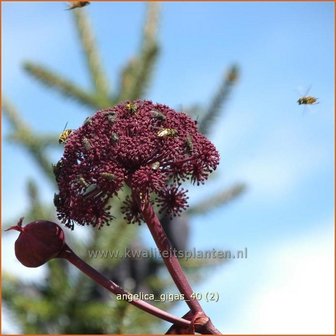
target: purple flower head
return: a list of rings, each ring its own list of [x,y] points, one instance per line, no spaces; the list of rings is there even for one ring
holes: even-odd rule
[[[219,155],[213,144],[198,131],[195,121],[185,114],[174,110],[165,105],[140,100],[132,102],[125,102],[110,108],[99,111],[85,121],[79,129],[73,131],[66,140],[63,157],[53,168],[59,188],[59,194],[55,195],[54,202],[58,212],[58,217],[66,226],[73,228],[73,222],[100,227],[113,219],[110,201],[125,185],[130,188],[131,194],[127,196],[121,208],[122,213],[128,222],[140,223],[142,219],[141,210],[141,202],[150,202],[157,206],[158,210],[173,215],[177,215],[188,206],[186,192],[181,186],[181,182],[189,179],[196,184],[204,183],[210,173],[215,170],[219,162]]]

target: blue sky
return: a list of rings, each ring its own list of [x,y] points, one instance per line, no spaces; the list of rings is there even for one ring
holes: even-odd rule
[[[248,248],[248,259],[231,261],[227,266],[210,272],[208,281],[196,289],[202,292],[215,291],[220,294],[219,304],[201,302],[217,326],[225,333],[333,333],[334,209],[334,6],[332,2],[245,2],[181,3],[163,3],[159,34],[162,50],[153,84],[146,98],[173,106],[185,106],[196,103],[206,105],[220,81],[225,70],[234,62],[241,67],[241,78],[227,105],[224,116],[218,119],[210,137],[222,154],[218,177],[201,187],[191,189],[191,202],[195,202],[237,181],[247,182],[248,190],[244,196],[229,205],[194,219],[190,247],[232,249]],[[2,6],[2,74],[3,94],[16,104],[22,115],[37,130],[61,132],[66,122],[73,128],[78,126],[89,111],[40,86],[23,72],[21,65],[24,60],[38,61],[78,81],[84,88],[89,85],[70,14],[65,3],[14,3],[4,2]],[[118,3],[98,2],[86,7],[94,26],[104,65],[115,86],[121,65],[137,51],[145,9],[144,3]],[[53,191],[40,176],[37,167],[22,149],[5,141],[2,146],[3,168],[2,183],[3,219],[15,221],[26,209],[25,182],[29,176],[39,180],[43,199],[52,201]],[[26,270],[15,260],[13,244],[17,237],[13,232],[4,236],[3,253],[3,268],[15,272],[29,279],[43,277],[43,269]],[[297,99],[310,87],[310,95],[318,97],[320,103],[307,109],[297,105]],[[3,324],[7,332],[16,332],[6,317]],[[10,131],[7,121],[3,118],[3,137]],[[180,304],[175,311],[183,315],[186,309]]]

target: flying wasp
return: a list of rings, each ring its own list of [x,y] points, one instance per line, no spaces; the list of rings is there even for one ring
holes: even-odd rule
[[[70,129],[66,129],[67,124],[67,122],[64,128],[64,129],[59,136],[59,144],[63,144],[65,143],[72,132],[72,130]]]
[[[309,105],[318,104],[318,98],[311,96],[302,96],[304,97],[300,97],[297,102],[300,105]]]
[[[309,92],[311,87],[309,87],[304,95],[297,100],[297,103],[300,105],[309,105],[318,104],[318,98],[312,96],[308,96],[308,92]]]
[[[88,1],[72,1],[70,2],[69,3],[69,8],[68,6],[67,10],[71,10],[77,8],[81,8],[91,3]]]

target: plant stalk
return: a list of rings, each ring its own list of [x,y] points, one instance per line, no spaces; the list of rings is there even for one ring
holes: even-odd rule
[[[192,322],[195,331],[204,334],[221,334],[213,325],[211,321],[204,312],[198,300],[194,297],[193,293],[194,293],[189,283],[175,254],[171,244],[153,208],[148,199],[142,200],[138,198],[143,217],[149,229],[160,252],[164,262],[176,285],[179,290],[184,296],[184,298],[191,310]]]
[[[193,291],[183,271],[177,258],[174,253],[173,249],[169,240],[158,218],[155,213],[153,208],[149,201],[145,201],[141,207],[143,216],[151,233],[165,263],[167,268],[180,292],[184,294],[184,298],[186,301],[192,312],[196,313],[199,312],[204,312],[200,304],[197,299],[193,298]]]
[[[73,252],[71,248],[66,244],[63,248],[58,257],[66,259],[94,281],[114,294],[129,295],[131,294],[120,287],[112,281],[106,278],[100,273],[85,262]],[[188,326],[192,323],[190,321],[170,314],[142,300],[130,300],[128,302],[139,308],[144,311],[164,320],[181,326]]]

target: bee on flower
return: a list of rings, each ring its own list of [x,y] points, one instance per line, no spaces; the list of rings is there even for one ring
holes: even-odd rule
[[[172,137],[176,136],[178,132],[177,131],[176,129],[169,128],[165,128],[161,130],[157,133],[158,138],[159,137]]]
[[[72,130],[70,129],[66,129],[67,123],[64,128],[64,129],[59,136],[58,142],[60,143],[58,144],[63,144],[65,143],[72,132]]]

